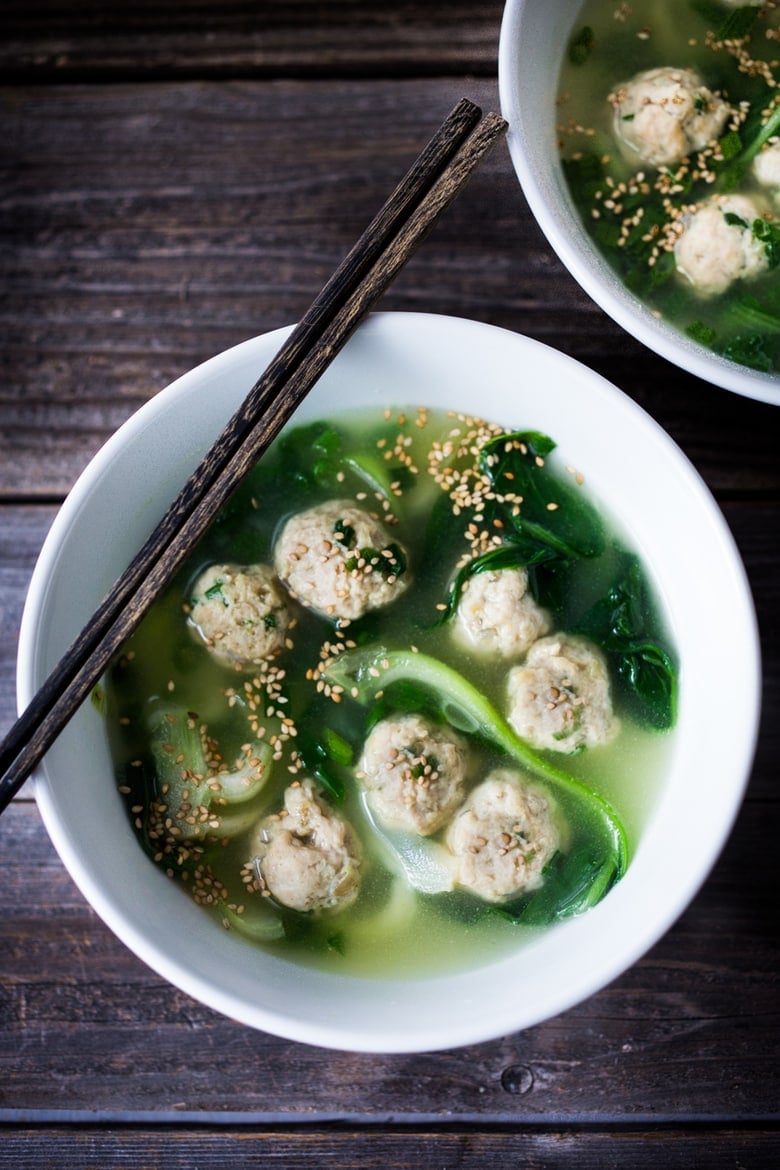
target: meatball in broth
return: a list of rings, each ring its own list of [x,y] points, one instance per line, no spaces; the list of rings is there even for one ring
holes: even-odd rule
[[[523,665],[513,669],[508,676],[509,721],[518,734],[536,747],[568,753],[608,742],[616,733],[618,724],[613,712],[608,673],[604,656],[593,644],[581,637],[554,635],[538,640],[531,649]]]
[[[379,820],[386,826],[410,829],[424,836],[434,833],[446,823],[461,801],[468,762],[468,750],[464,742],[452,732],[435,727],[418,715],[412,714],[380,721],[372,730],[365,743],[358,774],[366,788],[370,805]]]
[[[344,620],[353,620],[393,602],[404,592],[409,583],[406,550],[395,540],[382,522],[349,501],[335,500],[314,507],[291,517],[285,524],[276,544],[274,557],[277,573],[291,594],[303,605],[324,616]]]
[[[272,570],[268,566],[259,564],[246,567],[216,564],[209,567],[199,576],[191,592],[189,620],[191,626],[216,660],[228,665],[260,664],[282,651],[290,621],[287,605]]]
[[[497,654],[505,658],[520,657],[525,654],[534,641],[550,629],[550,621],[548,613],[538,605],[530,592],[527,569],[520,568],[481,572],[469,578],[461,594],[456,614],[455,635],[461,643],[481,655]]]
[[[306,911],[343,908],[351,903],[358,894],[361,852],[360,844],[350,824],[327,807],[318,796],[313,781],[307,779],[288,787],[285,793],[283,810],[265,819],[255,832],[251,863],[264,890],[279,903],[293,910]]]
[[[526,782],[520,773],[505,769],[496,769],[474,790],[454,819],[446,837],[446,844],[456,860],[456,883],[487,901],[501,902],[542,885],[544,869],[559,848],[559,835],[547,797]]]

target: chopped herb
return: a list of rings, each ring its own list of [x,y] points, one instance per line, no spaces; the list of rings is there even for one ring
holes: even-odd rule
[[[324,727],[322,734],[322,747],[325,754],[332,760],[339,764],[348,765],[352,763],[354,758],[354,749],[350,743],[331,727]]]
[[[346,523],[342,519],[335,523],[333,531],[336,539],[345,548],[350,549],[355,547],[357,538],[354,527]]]
[[[725,161],[729,161],[737,156],[742,149],[743,144],[741,136],[736,130],[732,130],[719,140],[719,151]]]
[[[221,598],[226,606],[229,605],[223,591],[223,583],[222,579],[219,579],[205,591],[204,597],[208,600],[214,600],[218,598]]]
[[[407,569],[407,558],[401,546],[394,542],[389,545],[385,551],[392,555],[383,558],[385,565],[385,575],[391,578],[396,578],[402,575]]]
[[[762,218],[755,218],[752,225],[752,233],[755,239],[763,244],[767,254],[770,268],[776,267],[780,262],[780,223],[768,221]]]

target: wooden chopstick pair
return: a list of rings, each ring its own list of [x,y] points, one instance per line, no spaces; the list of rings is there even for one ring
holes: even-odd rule
[[[104,673],[106,668],[175,574],[216,515],[415,250],[442,211],[451,203],[485,154],[507,127],[503,119],[494,113],[485,114],[466,98],[458,103],[325,286],[185,484],[153,532],[0,744],[0,809],[1,813]]]

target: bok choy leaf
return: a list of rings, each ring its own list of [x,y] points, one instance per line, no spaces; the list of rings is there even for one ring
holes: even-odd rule
[[[518,899],[516,904],[502,907],[502,912],[523,923],[552,921],[578,913],[597,903],[626,870],[628,859],[628,843],[625,829],[610,803],[587,785],[545,759],[520,738],[493,705],[462,675],[437,659],[421,653],[373,648],[347,651],[328,665],[327,678],[364,707],[372,708],[378,701],[383,711],[395,701],[409,710],[415,703],[459,731],[486,743],[547,784],[564,812],[573,835],[571,848],[553,860],[541,889]]]

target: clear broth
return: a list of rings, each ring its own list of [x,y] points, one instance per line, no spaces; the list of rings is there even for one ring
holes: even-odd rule
[[[195,895],[195,866],[207,865],[235,908],[259,896],[247,893],[239,875],[248,858],[250,827],[227,842],[216,833],[199,858],[178,865],[149,841],[144,828],[155,781],[145,724],[150,705],[169,699],[199,714],[227,760],[249,736],[250,700],[263,695],[251,667],[240,671],[217,664],[188,628],[186,609],[191,583],[208,563],[271,563],[275,535],[288,515],[327,498],[359,496],[367,492],[364,478],[347,474],[337,486],[307,487],[305,467],[292,465],[278,442],[207,535],[179,578],[148,615],[111,671],[106,688],[107,711],[119,786],[142,846],[172,878]],[[265,787],[253,803],[257,821],[281,807],[284,790],[300,771],[296,756],[302,739],[312,727],[328,725],[359,749],[364,712],[349,700],[336,704],[316,691],[307,672],[321,660],[323,643],[339,638],[372,639],[388,647],[415,647],[454,666],[502,710],[505,670],[467,653],[455,642],[447,625],[437,624],[437,606],[446,594],[455,559],[468,548],[462,534],[469,516],[459,517],[452,527],[452,557],[433,565],[428,554],[430,510],[443,493],[425,469],[431,443],[468,428],[468,422],[443,413],[396,409],[382,413],[352,412],[329,420],[341,435],[345,449],[378,457],[403,484],[395,501],[398,524],[393,534],[409,548],[414,581],[402,599],[334,634],[332,624],[298,606],[293,649],[284,653],[286,713],[302,734],[285,739]],[[412,892],[391,868],[370,823],[357,780],[348,781],[341,813],[349,819],[364,845],[364,880],[355,905],[338,913],[302,914],[276,909],[284,925],[284,938],[258,943],[295,961],[368,976],[400,975],[418,976],[484,964],[514,948],[540,928],[513,923],[465,891],[425,896]],[[571,756],[553,753],[557,766],[584,780],[614,803],[635,847],[663,776],[672,735],[640,727],[615,697],[622,730],[612,743]],[[563,602],[562,623],[600,594],[625,546],[611,530],[604,555],[584,568],[579,588]],[[481,748],[474,784],[495,764],[508,763],[496,751]],[[235,926],[198,886],[196,898],[231,930]],[[403,453],[398,466],[384,454],[393,448]],[[382,511],[369,489],[369,502]],[[420,473],[408,471],[411,460]]]

